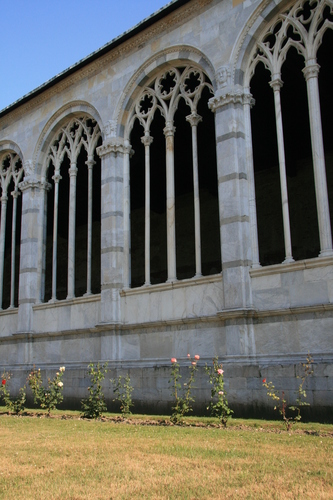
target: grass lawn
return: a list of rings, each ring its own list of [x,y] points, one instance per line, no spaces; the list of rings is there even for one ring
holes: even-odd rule
[[[299,424],[289,433],[284,430],[282,423],[261,421],[232,420],[227,428],[136,425],[106,421],[92,421],[76,419],[16,417],[0,414],[1,467],[0,472],[0,499],[74,499],[218,499],[282,499],[333,498],[333,425]],[[206,419],[187,419],[188,422],[201,423]],[[62,412],[54,412],[58,417]]]

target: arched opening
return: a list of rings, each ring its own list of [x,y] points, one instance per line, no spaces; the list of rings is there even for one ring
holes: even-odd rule
[[[4,154],[0,160],[0,186],[1,190],[0,219],[0,309],[18,307],[19,273],[20,249],[21,227],[22,203],[22,197],[19,188],[19,184],[23,177],[23,168],[21,160],[17,154],[9,152]]]
[[[175,275],[170,278],[171,254],[174,250],[175,272],[177,279],[187,279],[196,276],[216,274],[221,271],[215,136],[214,115],[208,108],[208,100],[211,95],[211,84],[207,77],[195,68],[183,67],[163,72],[147,86],[137,100],[131,118],[130,142],[135,153],[132,157],[130,165],[131,241],[131,287],[174,281]],[[173,215],[168,219],[168,201],[171,195]],[[146,194],[146,187],[147,174],[150,186],[148,200]],[[172,248],[172,238],[171,229],[175,236],[175,248]],[[190,116],[194,117],[194,122],[189,120]],[[142,139],[145,135],[151,139]],[[194,174],[198,178],[194,182]],[[196,101],[194,105],[191,99]]]
[[[45,260],[45,284],[44,301],[61,300],[100,292],[100,242],[101,164],[100,159],[96,152],[96,147],[101,144],[101,136],[97,123],[89,117],[78,117],[73,119],[58,132],[51,144],[47,160],[47,175],[48,183],[52,186],[47,195],[47,210]]]
[[[317,77],[315,60],[311,55],[307,61],[306,56],[315,45],[309,34],[305,40],[301,40],[301,31],[283,24],[288,22],[287,16],[274,21],[265,34],[260,38],[254,51],[251,63],[255,70],[250,83],[250,89],[256,103],[251,112],[251,121],[259,251],[260,265],[266,265],[316,257],[321,253],[330,254],[332,243],[327,236],[329,232],[329,214],[325,220],[325,191],[319,176],[325,176],[325,165],[332,225],[332,143],[330,139],[332,108],[329,97],[329,91],[332,85],[332,66],[330,62],[333,45],[332,30],[326,31],[316,59],[322,68],[319,73],[319,93],[321,104],[322,128],[310,122],[309,109],[314,114],[316,93],[312,84]],[[308,25],[315,18],[309,11],[314,8],[304,1],[301,10],[301,1],[291,9],[288,15],[295,17],[296,22],[306,24],[306,31],[311,32]],[[314,149],[312,136],[316,136],[316,145],[324,139],[325,159],[320,165],[317,159],[320,155]],[[319,37],[323,22],[319,22],[314,36]],[[323,17],[329,18],[329,12],[324,12]]]

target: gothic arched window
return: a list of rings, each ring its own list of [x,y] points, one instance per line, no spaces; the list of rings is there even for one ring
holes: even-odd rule
[[[96,153],[96,148],[99,144],[101,136],[98,124],[87,115],[73,118],[55,134],[50,146],[46,160],[47,178],[50,185],[47,199],[46,220],[44,231],[45,245],[43,260],[43,276],[41,285],[43,300],[71,299],[77,296],[87,295],[100,292],[100,160]]]
[[[330,94],[333,83],[332,56],[333,46],[333,4],[327,0],[303,1],[298,2],[278,16],[258,39],[254,47],[245,79],[256,102],[251,112],[257,217],[260,263],[264,265],[286,262],[313,257],[333,255],[330,211],[333,214],[332,140],[328,138],[332,130],[332,108]]]
[[[0,158],[1,217],[0,220],[0,309],[12,308],[18,306],[18,290],[19,268],[20,244],[21,222],[21,200],[19,188],[19,183],[22,179],[23,175],[23,167],[20,157],[14,153],[9,152],[4,154]]]
[[[217,273],[221,271],[215,137],[214,117],[207,104],[213,90],[210,81],[200,68],[188,67],[171,67],[145,85],[130,111],[125,137],[130,142],[134,152],[131,159],[130,171],[131,237],[131,287],[167,282]]]

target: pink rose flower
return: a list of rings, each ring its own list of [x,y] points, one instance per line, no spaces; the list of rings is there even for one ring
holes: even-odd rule
[[[196,365],[196,362],[194,361],[192,361],[192,365]]]
[[[176,363],[177,361],[177,359],[175,358],[171,358],[171,363]]]
[[[197,361],[198,359],[199,361],[200,357],[199,355],[195,355],[194,357]]]
[[[221,368],[217,370],[217,372],[220,376],[221,375],[224,373],[224,369],[223,371]]]

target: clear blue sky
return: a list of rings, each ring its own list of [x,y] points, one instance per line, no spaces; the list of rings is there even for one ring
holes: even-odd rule
[[[13,0],[0,0],[0,110],[4,108],[78,61],[96,50],[162,7],[169,3],[170,0]]]

